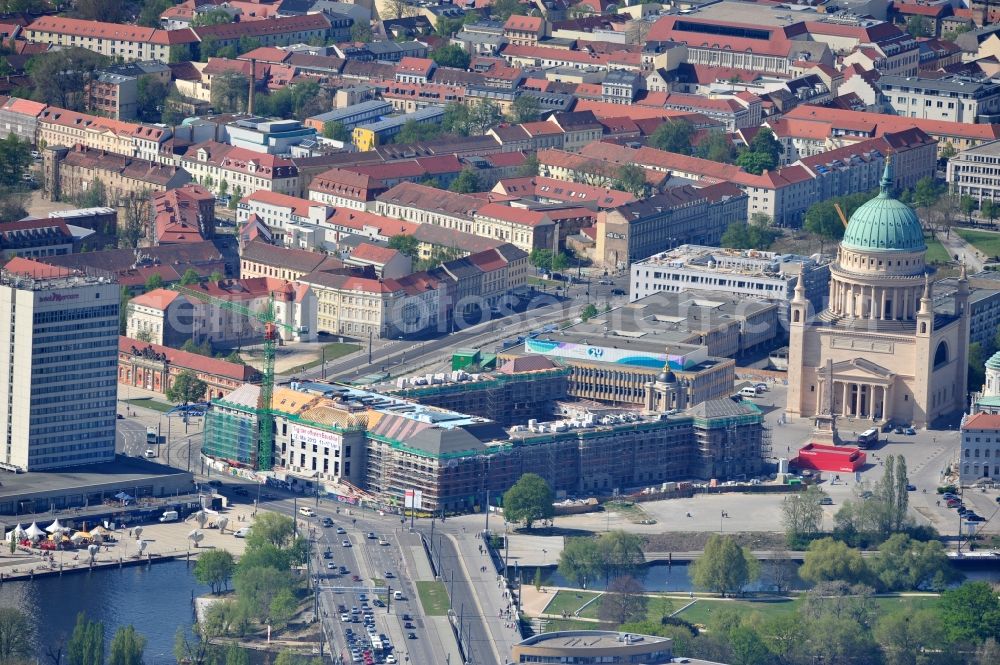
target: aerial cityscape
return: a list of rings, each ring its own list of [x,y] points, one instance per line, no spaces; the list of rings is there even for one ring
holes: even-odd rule
[[[0,665],[512,665],[521,663],[763,665],[998,665],[1000,649],[1000,4],[982,0],[71,0],[2,0],[0,11],[0,535]]]

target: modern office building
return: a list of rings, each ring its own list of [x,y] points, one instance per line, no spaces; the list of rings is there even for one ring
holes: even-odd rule
[[[693,289],[700,291],[748,297],[781,305],[780,316],[784,319],[796,285],[801,278],[805,284],[806,297],[817,311],[821,309],[827,293],[830,273],[829,262],[818,255],[804,256],[763,251],[731,249],[693,245],[683,245],[674,249],[650,257],[631,266],[630,301],[636,301],[658,292],[676,293]]]
[[[0,376],[0,462],[29,471],[44,470],[114,461],[115,452],[117,384],[116,380],[120,289],[113,277],[99,277],[18,257],[8,262],[0,272],[0,345],[7,360]]]
[[[511,663],[555,664],[560,663],[596,663],[619,664],[639,663],[654,665],[689,661],[675,661],[672,657],[672,640],[668,638],[595,630],[575,630],[540,633],[520,642],[512,647]]]
[[[1000,201],[1000,149],[1000,140],[994,140],[962,151],[948,160],[946,179],[953,193],[957,196],[970,196],[980,202],[984,200]]]
[[[884,75],[879,78],[877,84],[881,92],[881,104],[888,111],[904,117],[971,123],[993,123],[1000,119],[1000,85],[989,80],[979,81],[964,77],[926,78],[911,76],[900,76]]]

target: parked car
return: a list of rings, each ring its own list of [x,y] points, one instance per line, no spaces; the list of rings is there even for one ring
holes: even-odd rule
[[[239,538],[243,538],[247,537],[250,533],[251,529],[250,527],[243,527],[238,529],[233,533],[234,537]]]
[[[413,640],[417,639],[417,637],[415,633],[413,632],[409,632],[407,636],[407,638]]]
[[[906,487],[907,491],[916,491],[917,487],[913,484],[907,484]]]
[[[828,496],[824,497],[819,501],[820,505],[833,505],[834,503],[832,498]]]
[[[348,539],[344,539],[342,542],[342,546],[346,548],[347,547],[351,547],[351,541]]]
[[[916,433],[915,429],[911,427],[907,427],[904,431],[905,435],[913,436],[917,434]]]
[[[328,528],[333,526],[334,524],[331,518],[327,517],[323,517],[321,521],[321,525],[324,527]]]
[[[903,434],[903,428],[898,426],[893,429],[893,433],[899,435],[899,434]]]

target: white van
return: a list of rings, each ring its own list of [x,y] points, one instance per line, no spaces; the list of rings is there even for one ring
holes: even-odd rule
[[[312,517],[316,515],[316,514],[311,508],[307,507],[299,508],[299,514],[306,517]]]
[[[402,592],[398,590],[397,590],[393,592],[393,598],[396,600],[403,600],[404,598]]]
[[[746,386],[740,390],[738,394],[742,397],[749,398],[756,398],[758,395],[757,388],[750,386]]]
[[[170,522],[174,522],[179,520],[179,516],[178,512],[173,510],[169,510],[164,512],[159,521],[162,523]]]

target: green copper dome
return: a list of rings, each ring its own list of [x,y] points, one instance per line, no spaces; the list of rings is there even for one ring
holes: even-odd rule
[[[1000,369],[1000,351],[997,351],[986,363],[986,367],[990,369]]]
[[[891,160],[887,160],[879,195],[865,203],[852,214],[841,244],[848,249],[879,252],[884,251],[904,251],[909,252],[926,250],[921,226],[916,214],[910,207],[891,197],[889,193],[892,181]]]

